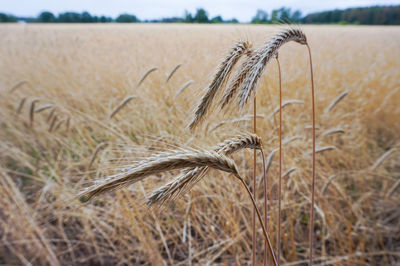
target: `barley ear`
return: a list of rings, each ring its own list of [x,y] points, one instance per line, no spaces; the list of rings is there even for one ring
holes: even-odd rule
[[[139,87],[144,81],[148,75],[151,75],[149,74],[157,70],[159,68],[155,67],[153,67],[151,68],[143,74],[143,75],[139,81],[137,87]]]
[[[90,187],[78,195],[82,201],[88,201],[93,197],[107,191],[120,188],[137,182],[142,180],[148,176],[168,171],[191,167],[201,167],[206,166],[227,172],[235,174],[238,172],[236,166],[232,160],[218,153],[209,151],[207,152],[186,152],[164,153],[160,156],[151,157],[147,160],[141,161],[139,165],[134,166],[125,172],[115,176],[110,177],[100,184]]]
[[[33,125],[34,119],[35,106],[36,102],[40,101],[37,99],[35,99],[31,101],[30,110],[29,116],[30,120],[30,127],[34,126]]]
[[[16,110],[17,115],[19,115],[21,112],[24,105],[26,101],[27,97],[23,97],[20,102]]]
[[[239,84],[241,87],[239,94],[238,104],[241,109],[248,100],[251,94],[256,94],[257,84],[260,78],[263,73],[266,66],[269,62],[276,54],[281,46],[290,41],[294,41],[299,43],[303,45],[307,45],[307,40],[305,34],[299,29],[290,28],[282,31],[277,34],[269,41],[263,46],[258,49],[252,55],[248,60],[246,67],[246,72],[245,77],[240,79],[241,83]]]
[[[15,85],[9,90],[9,93],[13,93],[14,92],[19,88],[23,86],[23,85],[28,83],[30,82],[23,80],[25,81],[21,81],[19,82]]]
[[[167,77],[166,82],[167,84],[168,82],[172,77],[177,70],[183,65],[181,64],[179,64],[175,66],[172,71],[171,71]]]
[[[110,119],[114,117],[125,105],[133,99],[138,98],[135,96],[129,96],[125,98],[112,112],[109,117],[110,117]]]
[[[203,167],[198,167],[186,169],[183,173],[173,180],[169,182],[161,187],[153,191],[151,195],[147,198],[147,205],[151,206],[157,204],[161,205],[173,199],[178,197],[186,192],[192,188],[198,181],[202,179],[209,169],[208,165]],[[246,135],[241,135],[228,139],[221,143],[215,146],[213,150],[219,154],[229,155],[238,151],[246,148],[255,149],[261,149],[261,138],[254,134],[244,134]]]
[[[195,115],[192,121],[189,125],[189,129],[194,129],[201,121],[202,119],[207,113],[218,90],[229,77],[230,74],[233,67],[237,62],[243,54],[248,52],[250,48],[250,44],[245,41],[239,41],[231,48],[228,54],[221,63],[217,69],[216,73],[213,79],[207,88],[205,94],[201,99],[195,111]]]

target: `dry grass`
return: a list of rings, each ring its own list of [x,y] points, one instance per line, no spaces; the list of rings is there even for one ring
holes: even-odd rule
[[[0,194],[0,264],[149,264],[245,264],[251,260],[251,202],[237,181],[218,171],[210,171],[210,176],[177,200],[158,209],[148,209],[144,203],[152,191],[180,174],[176,171],[150,176],[134,185],[103,195],[86,204],[71,200],[79,190],[96,180],[121,172],[124,166],[139,162],[149,155],[172,149],[194,147],[209,148],[222,140],[252,129],[252,121],[244,119],[240,123],[228,122],[206,134],[202,129],[193,134],[185,128],[190,121],[193,108],[212,78],[213,71],[234,42],[245,37],[258,48],[280,28],[260,26],[144,25],[0,25],[0,56],[0,110]],[[312,48],[316,81],[317,147],[325,149],[316,155],[316,201],[314,251],[314,263],[387,265],[399,263],[400,221],[399,156],[400,131],[399,118],[400,27],[333,27],[302,27]],[[281,261],[290,265],[308,263],[308,233],[311,174],[310,110],[308,59],[303,46],[289,42],[279,50],[282,77],[283,101],[294,99],[305,102],[283,107],[283,147],[284,161],[282,187]],[[270,117],[279,103],[278,80],[275,62],[271,61],[258,81],[257,102],[257,131],[267,155],[278,147],[278,123]],[[269,206],[269,233],[274,247],[276,243],[278,196],[278,159],[271,155],[268,170]],[[202,122],[207,129],[224,121],[233,121],[249,113],[250,105],[244,107],[243,113],[227,108],[229,113],[213,112]],[[252,175],[251,152],[243,150],[231,156],[248,185]],[[131,101],[111,120],[109,115],[127,95],[139,95],[140,101]],[[263,256],[263,238],[259,230],[257,258],[261,263]],[[176,97],[179,89],[190,80],[194,82]],[[256,197],[260,207],[264,192],[260,189]],[[139,81],[155,65],[159,70],[147,74],[138,88]],[[167,75],[179,64],[179,68],[166,83]],[[34,112],[48,104],[54,105],[45,111]],[[98,151],[91,161],[100,143],[110,143]],[[41,99],[30,111],[33,99]],[[339,97],[344,91],[348,94],[338,102]],[[258,174],[263,165],[258,159]],[[335,101],[335,106],[325,113]]]

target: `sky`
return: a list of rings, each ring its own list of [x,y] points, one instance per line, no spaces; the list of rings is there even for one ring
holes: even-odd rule
[[[135,14],[140,20],[177,16],[182,17],[186,9],[193,14],[197,8],[204,8],[208,13],[209,17],[220,15],[225,19],[237,18],[241,22],[249,22],[255,14],[257,9],[261,9],[269,12],[282,6],[289,7],[293,10],[299,9],[304,15],[312,12],[328,10],[337,8],[342,9],[352,7],[359,7],[375,5],[400,5],[400,0],[312,0],[241,0],[140,0],[0,0],[0,12],[9,13],[18,16],[37,16],[42,10],[50,11],[56,14],[67,11],[71,11],[80,12],[87,11],[93,15],[103,15],[115,17],[122,13],[126,13]]]

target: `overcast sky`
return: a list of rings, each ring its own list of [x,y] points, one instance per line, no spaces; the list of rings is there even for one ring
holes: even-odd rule
[[[255,14],[257,9],[262,9],[269,12],[273,9],[279,8],[283,6],[301,10],[303,14],[318,11],[333,9],[337,8],[341,9],[351,7],[378,5],[400,4],[400,0],[326,0],[263,0],[174,0],[89,0],[0,0],[0,12],[10,13],[19,16],[35,16],[45,9],[56,14],[67,11],[74,11],[78,12],[87,11],[94,15],[105,15],[115,17],[121,13],[130,13],[134,14],[140,19],[151,19],[176,16],[183,16],[185,9],[194,14],[195,10],[201,7],[207,10],[210,17],[220,15],[225,19],[236,18],[242,22],[248,22]]]

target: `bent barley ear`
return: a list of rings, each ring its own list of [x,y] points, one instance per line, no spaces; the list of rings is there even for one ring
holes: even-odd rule
[[[124,173],[109,177],[101,183],[88,188],[78,194],[78,199],[87,201],[95,196],[111,190],[117,189],[138,182],[151,175],[158,174],[163,172],[192,167],[202,167],[206,166],[234,174],[238,174],[238,170],[233,160],[221,154],[211,151],[207,151],[203,152],[199,151],[188,151],[181,150],[173,152],[165,153],[150,157],[146,160],[141,161],[139,165],[134,165]]]
[[[143,74],[143,75],[140,79],[137,85],[138,88],[142,83],[143,83],[147,76],[151,74],[153,72],[159,69],[157,67],[153,67],[151,68]]]
[[[152,194],[148,197],[147,201],[147,205],[162,204],[175,198],[176,198],[185,193],[193,187],[198,181],[202,179],[209,169],[208,165],[203,167],[195,167],[187,169],[180,175],[178,177],[152,192]],[[228,139],[221,143],[215,146],[213,150],[219,154],[228,155],[245,148],[256,149],[261,149],[261,138],[254,134],[247,134]]]
[[[136,96],[127,96],[112,112],[109,117],[110,119],[114,117],[126,104],[127,106],[127,103],[136,98],[138,97]]]
[[[250,54],[248,54],[249,58],[243,63],[232,80],[229,84],[220,102],[220,108],[223,109],[235,96],[239,91],[241,89],[238,103],[240,107],[244,106],[253,91],[255,92],[257,82],[263,72],[264,68],[277,52],[280,47],[287,42],[294,41],[303,45],[307,45],[307,38],[303,31],[299,29],[289,28],[291,29],[286,29],[278,33],[269,41],[263,46],[254,51]]]
[[[168,82],[172,77],[177,70],[183,65],[181,64],[179,64],[175,66],[168,75],[165,82],[168,83]]]
[[[39,100],[37,99],[33,99],[31,102],[29,115],[30,123],[30,127],[32,127],[34,122],[35,105]]]
[[[243,74],[239,72],[236,79],[234,81],[237,90],[241,85],[241,90],[239,94],[238,104],[241,109],[248,100],[251,94],[256,94],[257,84],[260,78],[263,73],[266,66],[269,62],[275,55],[278,51],[281,46],[290,41],[294,41],[304,45],[308,44],[305,34],[299,29],[294,29],[290,28],[282,31],[277,34],[269,41],[263,46],[258,49],[252,55],[247,61],[244,66],[244,68],[239,71],[246,71]]]
[[[196,127],[201,121],[209,110],[213,100],[218,90],[224,83],[228,79],[232,69],[237,62],[243,54],[249,54],[251,46],[247,41],[239,41],[232,47],[225,58],[221,63],[217,69],[217,71],[213,79],[207,88],[205,94],[201,99],[195,111],[195,115],[192,121],[189,125],[189,128],[192,129]]]
[[[27,97],[23,97],[20,101],[20,102],[16,110],[17,115],[18,115],[20,114],[25,103],[27,99]]]

